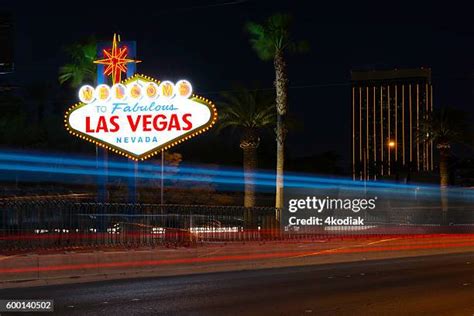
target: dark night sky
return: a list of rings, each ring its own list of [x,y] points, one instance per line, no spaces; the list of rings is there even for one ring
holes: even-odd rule
[[[271,88],[273,80],[272,63],[260,62],[250,47],[242,25],[249,20],[261,20],[274,12],[287,11],[295,16],[294,37],[308,40],[312,49],[307,55],[289,56],[290,100],[290,112],[304,122],[303,130],[292,134],[288,143],[294,155],[306,155],[334,149],[344,157],[349,157],[350,131],[350,70],[356,68],[382,68],[431,67],[433,72],[435,106],[450,105],[472,112],[474,97],[474,28],[469,7],[433,7],[432,2],[404,4],[400,2],[367,6],[359,3],[350,5],[339,3],[333,7],[319,5],[316,1],[209,1],[131,2],[127,5],[114,5],[112,1],[96,4],[85,1],[72,1],[68,4],[46,5],[47,1],[28,7],[21,1],[0,1],[1,7],[14,13],[16,33],[15,80],[22,82],[41,80],[56,82],[57,68],[65,61],[61,47],[93,34],[100,40],[110,40],[113,32],[119,32],[124,40],[136,40],[140,59],[139,72],[162,79],[176,80],[184,77],[191,81],[197,93],[214,99],[220,90],[232,90],[237,82],[251,87],[256,82],[263,88]]]

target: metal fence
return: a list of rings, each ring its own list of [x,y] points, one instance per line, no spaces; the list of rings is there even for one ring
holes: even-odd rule
[[[180,245],[201,242],[308,238],[315,239],[352,236],[434,233],[474,233],[474,210],[470,207],[453,207],[444,217],[441,210],[431,206],[426,208],[395,208],[385,212],[360,214],[366,221],[363,227],[347,225],[316,227],[306,230],[280,229],[275,219],[280,217],[279,210],[269,207],[258,207],[250,208],[226,206],[138,204],[114,203],[92,203],[56,200],[44,200],[13,199],[0,201],[0,251],[5,252],[32,249],[66,248],[71,247],[144,247],[151,247],[161,245]]]
[[[265,231],[275,231],[275,209],[266,207],[249,208],[224,206],[183,205],[138,204],[116,203],[92,203],[44,200],[10,200],[0,202],[1,217],[0,222],[0,250],[63,247],[114,246],[153,246],[165,244],[183,244],[204,241],[212,241],[253,240],[267,238]]]

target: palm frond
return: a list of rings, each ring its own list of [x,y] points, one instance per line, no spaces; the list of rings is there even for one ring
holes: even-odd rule
[[[309,51],[309,45],[306,41],[295,42],[291,37],[290,29],[293,20],[291,15],[287,14],[278,13],[269,17],[264,24],[260,24],[253,22],[248,22],[245,26],[246,30],[250,36],[250,42],[257,55],[263,60],[269,60],[273,59],[276,53],[287,51],[294,53],[303,53]]]
[[[260,129],[269,127],[275,124],[276,116],[275,112],[274,99],[272,96],[266,95],[260,92],[242,89],[233,93],[222,93],[222,102],[220,102],[219,117],[219,131],[226,128],[231,127],[234,129]]]
[[[62,84],[69,83],[71,87],[76,88],[85,83],[92,83],[95,79],[95,74],[96,66],[92,63],[96,59],[97,51],[96,53],[97,46],[95,40],[92,39],[85,43],[75,43],[65,48],[66,53],[69,55],[70,62],[59,68],[58,81]]]
[[[250,36],[250,42],[253,48],[257,54],[259,58],[265,61],[270,60],[274,57],[275,51],[275,46],[265,27],[263,25],[253,22],[248,22],[246,25],[246,29]]]
[[[463,143],[468,141],[468,135],[470,135],[470,130],[465,113],[454,109],[446,107],[434,112],[420,122],[419,130],[417,134],[417,138],[423,141],[432,141],[439,144]]]
[[[293,53],[299,53],[297,54],[307,53],[310,49],[310,47],[309,42],[305,41],[300,41],[296,42],[291,42],[288,47],[288,50]]]

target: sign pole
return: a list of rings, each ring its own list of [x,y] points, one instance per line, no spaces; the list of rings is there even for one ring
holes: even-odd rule
[[[100,43],[97,48],[99,57],[102,51],[104,55],[104,59],[93,62],[97,64],[97,84],[106,84],[107,82],[105,64],[108,70],[111,66],[115,66],[114,61],[116,54],[120,54],[120,49],[119,45],[120,41],[120,36],[114,35],[112,46],[109,52],[106,48],[110,43]],[[98,196],[100,202],[107,202],[107,176],[108,166],[107,162],[108,158],[108,154],[107,150],[98,148],[95,152],[99,153],[98,156],[102,156],[102,159],[97,159],[102,170],[103,170],[103,174],[99,175],[99,189]],[[134,175],[128,177],[128,203],[135,203],[137,199],[136,184],[138,165],[136,161],[129,159],[129,172]],[[136,72],[136,63],[139,62],[128,58],[126,61],[127,66],[126,69],[127,78],[133,76]],[[127,47],[126,51],[128,56],[132,58],[136,56],[136,41],[126,41],[123,46]],[[118,84],[121,80],[120,76],[121,70],[118,68],[114,68],[109,74],[112,78],[112,84]]]
[[[129,162],[133,176],[134,177],[129,177],[128,186],[128,203],[137,203],[137,182],[138,162],[135,160],[129,159]],[[128,41],[124,42],[126,47],[128,48],[128,58],[135,58],[137,50],[136,45],[136,41]],[[136,63],[129,63],[127,66],[127,71],[126,73],[127,77],[132,77],[136,72]],[[119,82],[114,83],[120,83]]]
[[[107,187],[108,178],[107,180],[107,169],[106,171],[107,164],[105,163],[106,155],[106,149],[101,148],[96,144],[96,164],[98,171],[98,197],[97,195],[98,202],[103,203],[107,202],[108,198]],[[97,68],[97,79],[96,77],[97,84],[105,84],[107,80],[104,74],[104,66],[98,63]],[[100,43],[97,47],[97,55],[99,56],[101,51],[106,47],[106,43]]]
[[[164,216],[164,207],[163,209],[164,201],[164,157],[164,150],[162,150],[161,153],[161,175],[160,194],[160,206],[161,220],[161,224],[164,228],[165,223]]]
[[[160,184],[161,192],[161,197],[160,202],[162,206],[164,203],[164,150],[162,150],[161,155],[161,186]],[[162,211],[161,209],[162,213],[163,213],[163,208]]]

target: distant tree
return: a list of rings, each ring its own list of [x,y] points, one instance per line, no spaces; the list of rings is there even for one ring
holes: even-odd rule
[[[37,123],[32,124],[27,107],[23,99],[16,96],[11,92],[2,92],[0,95],[0,110],[2,114],[0,117],[0,145],[6,145],[14,147],[35,146],[44,141],[44,133]]]
[[[70,87],[76,88],[87,82],[91,83],[95,83],[96,79],[96,65],[92,62],[96,59],[97,51],[97,44],[95,39],[92,38],[83,43],[76,43],[64,48],[69,57],[70,61],[59,69],[59,74],[58,79],[61,84],[69,83]]]
[[[26,87],[27,96],[34,104],[37,122],[41,121],[44,117],[47,104],[52,102],[51,98],[52,94],[52,88],[50,84],[42,82],[40,83],[35,83],[30,85]]]
[[[250,41],[257,54],[262,60],[267,61],[273,60],[275,72],[275,78],[277,121],[275,132],[276,132],[277,149],[276,184],[276,194],[275,205],[278,209],[283,207],[283,191],[284,153],[284,143],[287,131],[285,124],[285,119],[288,108],[288,84],[287,67],[285,57],[286,52],[302,52],[307,50],[308,46],[306,42],[295,42],[291,36],[290,30],[292,19],[290,15],[286,14],[276,14],[271,16],[262,24],[251,22],[247,23],[246,29],[250,36]]]
[[[141,172],[151,175],[149,178],[138,178],[137,181],[138,194],[140,202],[145,203],[160,203],[161,175],[161,154],[155,159],[150,161],[150,163],[141,167]],[[167,190],[171,187],[174,187],[175,181],[166,178],[174,175],[179,172],[179,167],[183,159],[182,155],[180,153],[172,152],[164,152],[164,165],[165,169],[164,176],[167,183],[172,182],[171,184],[165,185],[164,189]],[[109,182],[109,188],[110,200],[116,202],[127,202],[127,193],[129,182],[127,178],[117,177]],[[168,192],[164,195],[166,204],[171,199],[174,192]]]
[[[242,89],[234,93],[222,93],[223,102],[219,110],[219,122],[218,131],[227,128],[238,131],[240,135],[240,147],[243,151],[243,167],[245,175],[245,186],[244,207],[255,207],[255,193],[254,174],[258,164],[257,151],[260,144],[260,134],[263,129],[274,126],[275,117],[273,100],[271,95],[259,92]]]

